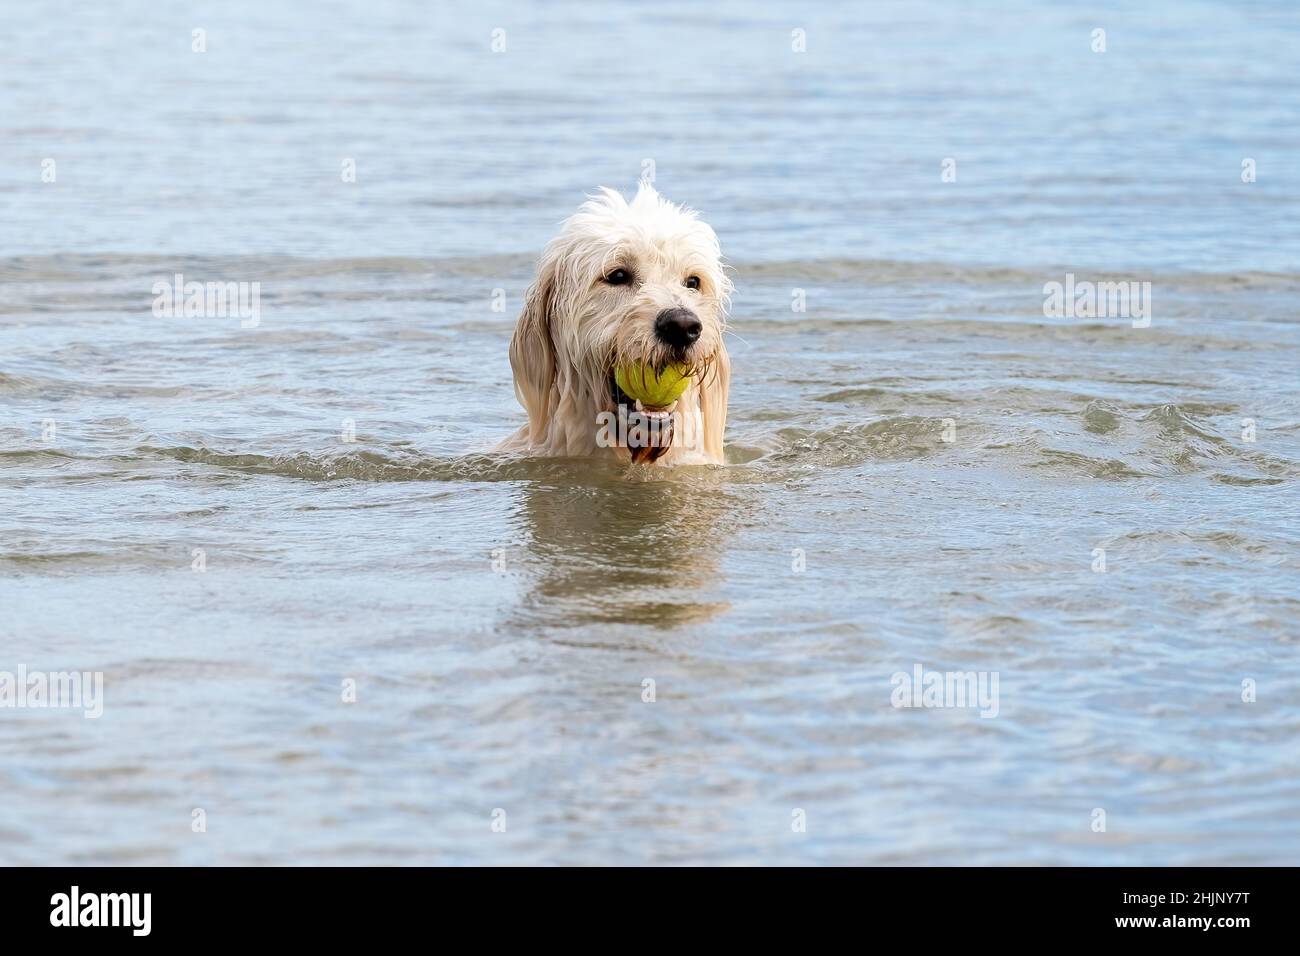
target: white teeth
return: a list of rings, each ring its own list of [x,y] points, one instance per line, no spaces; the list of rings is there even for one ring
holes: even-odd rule
[[[654,417],[658,417],[670,414],[674,411],[677,403],[676,401],[665,407],[647,410],[640,399],[635,400],[635,411]]]

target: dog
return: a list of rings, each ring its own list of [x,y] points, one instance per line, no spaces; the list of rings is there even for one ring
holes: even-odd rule
[[[731,369],[723,338],[732,285],[724,267],[716,234],[694,211],[669,202],[644,181],[631,201],[608,187],[589,197],[546,247],[513,334],[509,352],[516,395],[529,420],[497,450],[546,457],[614,457],[644,465],[721,464]],[[670,364],[690,372],[690,384],[675,403],[665,408],[648,408],[626,396],[615,381],[615,368],[630,365],[660,372]]]

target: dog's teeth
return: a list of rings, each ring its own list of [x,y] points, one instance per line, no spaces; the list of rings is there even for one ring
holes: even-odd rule
[[[640,412],[644,412],[644,407],[642,401],[638,399],[635,402],[635,407],[636,411]]]

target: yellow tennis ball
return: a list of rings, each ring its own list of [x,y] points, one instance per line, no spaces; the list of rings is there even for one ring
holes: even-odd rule
[[[645,407],[664,408],[677,400],[691,384],[690,368],[682,364],[670,364],[657,374],[653,368],[641,362],[628,366],[616,367],[615,379],[619,388],[629,397],[642,402]]]

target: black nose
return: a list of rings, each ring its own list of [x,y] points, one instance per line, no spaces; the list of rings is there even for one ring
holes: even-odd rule
[[[700,336],[702,329],[702,323],[694,313],[688,309],[679,307],[662,311],[656,318],[655,333],[660,340],[675,348],[684,350],[694,343]]]

